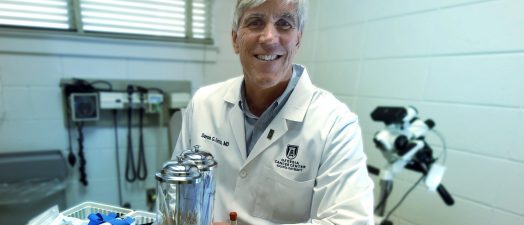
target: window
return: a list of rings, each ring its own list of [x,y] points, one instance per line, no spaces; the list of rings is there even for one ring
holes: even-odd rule
[[[209,17],[211,10],[210,3],[209,5],[209,0],[193,0],[192,13],[192,31],[193,37],[198,38],[210,38],[210,26],[211,22]]]
[[[74,31],[81,34],[98,35],[110,35],[151,37],[172,40],[209,42],[211,38],[211,6],[212,0],[0,0],[0,26],[41,28]]]
[[[46,28],[65,29],[69,29],[70,27],[69,20],[68,1],[66,0],[0,0],[0,24],[3,25]]]

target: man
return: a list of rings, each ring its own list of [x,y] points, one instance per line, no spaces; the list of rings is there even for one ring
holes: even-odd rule
[[[214,217],[215,225],[227,223],[229,212],[237,211],[239,224],[316,224],[373,225],[373,184],[368,176],[366,168],[366,157],[363,152],[361,133],[356,115],[329,93],[312,85],[306,69],[302,65],[291,64],[300,45],[305,18],[305,0],[238,0],[232,34],[233,46],[241,61],[244,75],[227,81],[202,88],[196,92],[185,113],[181,132],[174,155],[199,144],[200,149],[212,153],[219,164],[215,172],[217,185],[215,194]]]

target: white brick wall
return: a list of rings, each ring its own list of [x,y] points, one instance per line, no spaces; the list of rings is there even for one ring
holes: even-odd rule
[[[178,80],[191,81],[193,90],[202,85],[204,65],[215,60],[216,52],[214,48],[206,48],[196,45],[186,45],[161,42],[135,41],[72,37],[43,34],[39,37],[0,29],[0,152],[33,151],[53,149],[61,149],[67,157],[68,141],[64,121],[61,94],[59,83],[62,78],[143,80],[173,81]],[[79,158],[75,168],[71,169],[71,184],[68,188],[67,199],[69,207],[85,201],[95,201],[118,205],[117,182],[114,133],[112,126],[102,127],[86,126],[84,130],[85,148],[89,186],[83,187],[78,181],[78,172]],[[124,202],[130,202],[134,209],[147,210],[145,189],[156,187],[154,173],[161,162],[156,162],[158,151],[168,152],[167,128],[149,127],[144,129],[148,175],[147,181],[140,181],[130,184],[124,181],[127,130],[124,124],[120,124],[118,138]],[[78,153],[76,129],[72,131],[73,150]],[[134,129],[135,161],[138,142],[138,129]],[[122,111],[119,116],[124,116]]]
[[[524,223],[524,156],[524,71],[521,65],[524,60],[524,1],[520,0],[348,0],[310,0],[310,13],[297,61],[308,67],[314,83],[334,93],[359,115],[365,137],[365,148],[371,165],[383,166],[385,161],[372,142],[373,134],[384,126],[371,120],[370,113],[377,105],[415,105],[419,110],[422,118],[433,118],[436,122],[436,127],[446,138],[449,150],[444,183],[457,202],[453,207],[446,206],[436,194],[427,192],[424,186],[417,187],[395,214],[394,221],[396,225],[489,225],[502,224],[519,225]],[[233,54],[230,38],[230,20],[235,1],[223,1],[215,9],[215,30],[219,51],[216,64],[210,64],[206,69],[204,83],[211,83],[231,77],[241,72],[237,56]],[[420,175],[407,171],[397,177],[389,206],[393,206]],[[434,135],[429,135],[428,139],[436,153],[441,151],[442,145]]]
[[[227,0],[229,1],[215,1],[214,7],[212,12],[213,14],[213,37],[218,50],[215,62],[207,64],[206,63],[204,77],[204,83],[207,84],[215,83],[233,77],[238,76],[242,74],[242,69],[237,56],[234,52],[232,45],[231,34],[231,30],[233,14],[236,1]]]
[[[309,29],[309,35],[318,35],[318,41],[306,52],[317,52],[316,57],[300,56],[306,65],[314,68],[314,81],[320,86],[333,92],[342,99],[352,99],[354,103],[346,101],[352,109],[359,114],[366,140],[366,151],[369,157],[369,163],[376,166],[383,166],[385,161],[372,142],[372,135],[384,126],[371,120],[368,115],[377,105],[414,105],[419,109],[422,118],[431,118],[435,120],[439,131],[445,135],[449,150],[446,173],[444,183],[457,202],[453,207],[445,206],[437,194],[429,193],[420,185],[395,214],[394,224],[426,225],[453,224],[524,224],[524,207],[523,200],[524,144],[521,140],[524,135],[524,69],[520,66],[524,59],[524,13],[524,1],[516,0],[481,1],[351,1],[343,0],[327,1],[311,0],[311,12],[319,21]],[[389,205],[393,205],[419,176],[411,172],[406,172],[398,177]],[[430,136],[429,140],[437,154],[441,149],[441,144],[435,136]],[[353,88],[341,88],[341,82]]]

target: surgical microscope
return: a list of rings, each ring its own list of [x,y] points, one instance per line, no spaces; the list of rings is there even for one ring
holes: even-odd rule
[[[414,107],[392,107],[378,106],[371,114],[372,120],[380,122],[384,122],[386,127],[378,131],[374,136],[373,141],[388,163],[382,170],[368,165],[368,170],[373,174],[380,176],[380,195],[379,200],[375,208],[375,223],[382,225],[392,225],[393,223],[388,220],[391,215],[398,207],[411,191],[418,185],[420,181],[424,180],[427,188],[432,191],[437,191],[445,203],[449,206],[454,205],[454,200],[441,183],[445,171],[445,167],[437,162],[438,158],[433,157],[433,151],[425,140],[425,135],[430,131],[434,131],[435,122],[432,119],[422,120],[417,117],[418,113]],[[394,206],[385,216],[386,206],[386,202],[392,191],[394,177],[404,169],[408,169],[422,174],[421,178],[409,189],[396,206]],[[446,151],[444,146],[443,152],[444,156]]]

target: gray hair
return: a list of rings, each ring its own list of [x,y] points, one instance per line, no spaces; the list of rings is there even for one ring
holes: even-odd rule
[[[233,23],[232,27],[233,31],[237,31],[239,27],[240,18],[247,10],[258,6],[264,3],[267,0],[238,0],[236,6],[234,14]],[[302,31],[304,27],[307,16],[307,4],[308,4],[307,0],[280,0],[288,4],[291,3],[295,4],[297,12],[296,12],[298,19],[298,25],[299,31]]]

